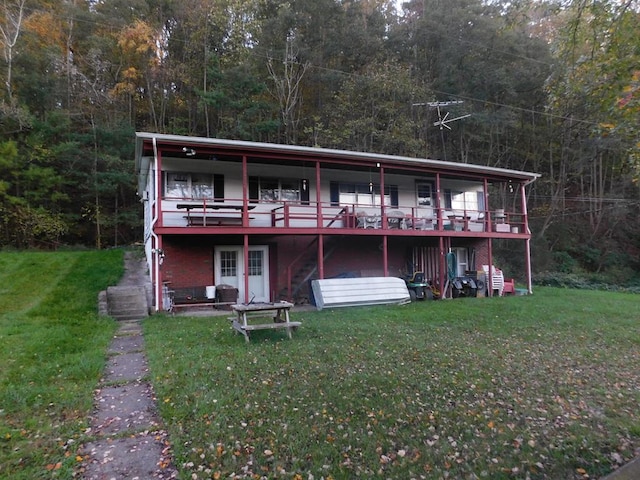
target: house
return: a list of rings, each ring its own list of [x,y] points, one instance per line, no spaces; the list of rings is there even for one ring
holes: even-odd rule
[[[403,276],[419,270],[448,296],[451,276],[482,275],[483,266],[493,265],[492,242],[498,238],[521,242],[528,286],[531,291],[530,234],[527,215],[526,190],[539,174],[468,164],[328,149],[149,133],[136,133],[136,160],[139,194],[144,205],[144,243],[153,286],[156,311],[164,309],[168,288],[187,297],[201,295],[206,287],[219,286],[237,289],[239,302],[266,302],[284,299],[301,302],[308,301],[310,280],[346,276]]]

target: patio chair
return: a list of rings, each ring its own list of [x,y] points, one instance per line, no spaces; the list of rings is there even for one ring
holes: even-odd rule
[[[375,215],[371,215],[364,211],[358,211],[356,214],[357,224],[357,228],[374,229],[380,228],[380,217]]]
[[[387,222],[388,228],[393,229],[397,229],[404,228],[404,216],[405,218],[404,212],[397,210],[392,210],[387,213]]]

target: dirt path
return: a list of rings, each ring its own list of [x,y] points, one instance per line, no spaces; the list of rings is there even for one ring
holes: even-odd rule
[[[94,411],[90,419],[90,427],[86,434],[90,440],[84,444],[83,455],[86,459],[83,465],[82,478],[88,480],[143,479],[170,479],[179,477],[172,463],[170,445],[156,410],[156,399],[149,381],[147,361],[144,352],[144,342],[140,320],[120,322],[109,349],[109,357],[104,375],[95,396]],[[145,264],[133,252],[126,252],[125,257],[125,274],[118,286],[140,286],[149,283]]]

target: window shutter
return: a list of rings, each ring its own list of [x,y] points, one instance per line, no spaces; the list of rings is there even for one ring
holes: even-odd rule
[[[339,183],[337,182],[332,181],[331,183],[330,181],[330,197],[331,205],[334,206],[339,206]]]
[[[214,174],[213,178],[214,196],[214,200],[224,201],[225,196],[224,189],[224,175]]]
[[[248,181],[248,185],[249,201],[254,202],[254,203],[259,201],[259,177],[249,177]]]
[[[300,193],[300,198],[302,205],[309,205],[309,190],[310,184],[308,179],[302,179],[300,182],[300,187],[299,185]]]
[[[450,209],[452,208],[452,191],[449,189],[445,189],[444,194],[444,198],[445,208]]]
[[[397,208],[399,203],[398,192],[398,186],[396,185],[391,185],[388,187],[390,191],[390,196],[391,206],[395,207]]]

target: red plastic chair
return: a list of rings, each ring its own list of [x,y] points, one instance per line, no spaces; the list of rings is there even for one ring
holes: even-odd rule
[[[508,279],[504,279],[504,282],[503,295],[507,295],[509,294],[514,295],[515,293],[515,281],[512,277]]]

